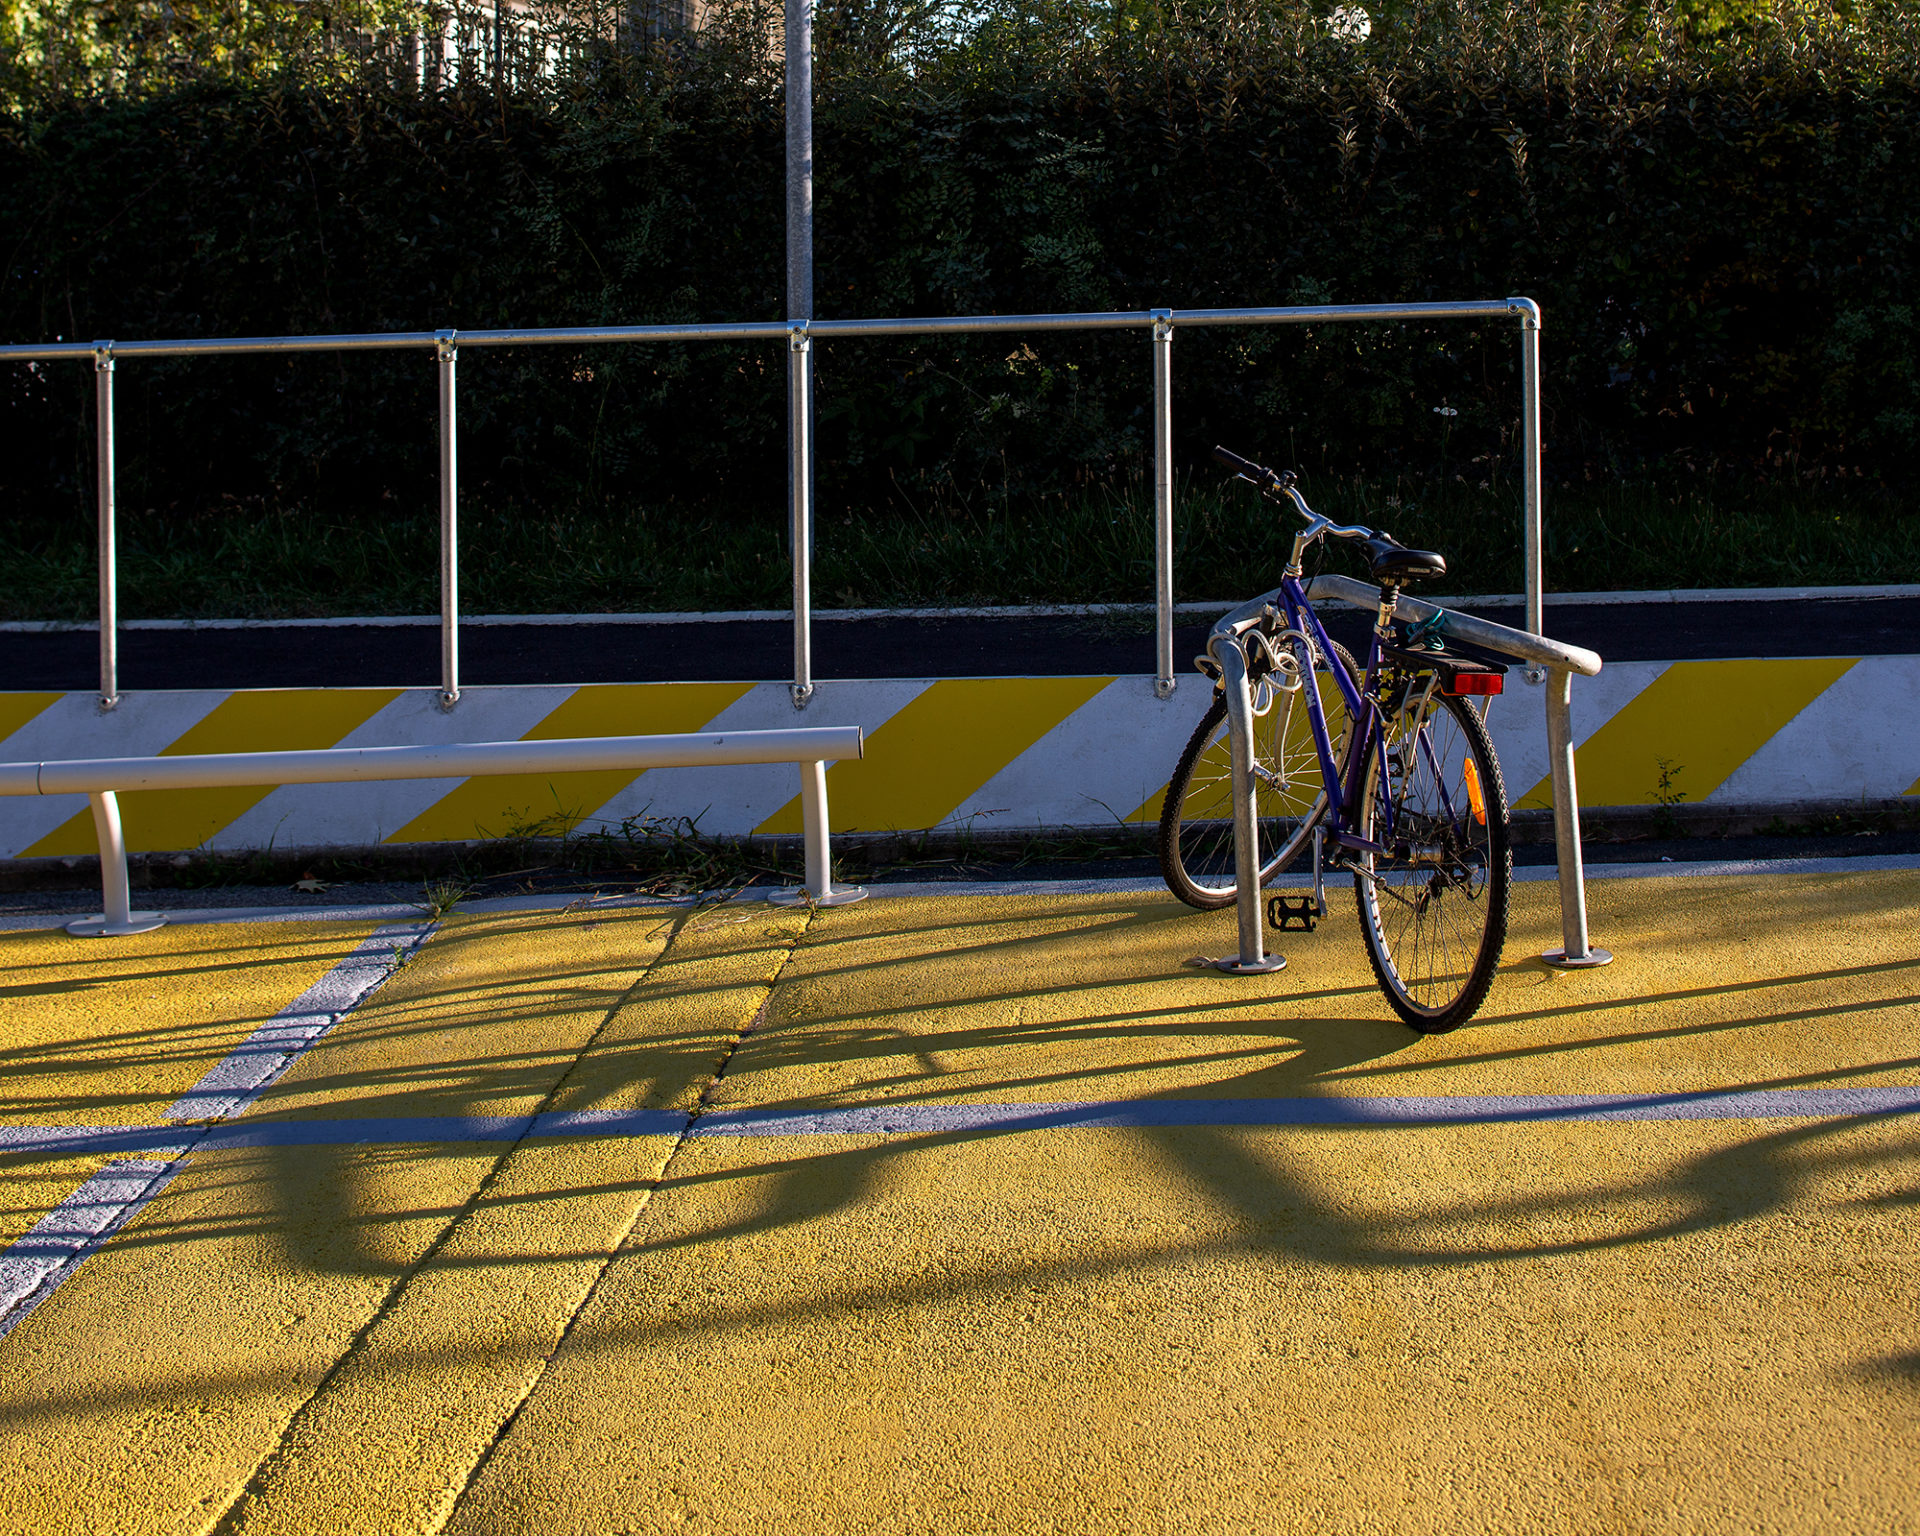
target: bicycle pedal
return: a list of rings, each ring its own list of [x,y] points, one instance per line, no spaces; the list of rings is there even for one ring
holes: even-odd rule
[[[1268,926],[1280,931],[1295,930],[1312,932],[1321,914],[1313,897],[1309,895],[1294,897],[1276,895],[1269,898],[1267,909]]]

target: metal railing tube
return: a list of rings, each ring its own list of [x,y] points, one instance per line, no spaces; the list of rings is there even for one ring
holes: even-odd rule
[[[1302,324],[1355,321],[1417,321],[1441,319],[1504,318],[1516,313],[1514,299],[1465,301],[1435,301],[1307,306],[1262,306],[1180,311],[1181,325]]]
[[[439,414],[440,560],[442,707],[449,710],[459,701],[459,582],[457,507],[457,455],[456,332],[449,330],[436,333]]]
[[[1213,962],[1218,969],[1234,974],[1263,974],[1283,969],[1287,963],[1282,955],[1265,955],[1261,905],[1257,785],[1253,770],[1252,734],[1254,717],[1246,658],[1239,640],[1216,632],[1209,640],[1209,651],[1221,667],[1229,727],[1239,953]]]
[[[1603,659],[1593,651],[1537,634],[1524,632],[1402,593],[1397,602],[1397,617],[1417,624],[1445,611],[1445,635],[1540,666],[1595,677],[1603,668]],[[1304,588],[1310,601],[1334,600],[1372,612],[1378,607],[1379,587],[1350,577],[1330,574],[1313,578]],[[1277,591],[1249,602],[1217,622],[1223,626],[1231,619],[1245,626],[1258,618],[1261,608],[1277,600]]]
[[[810,13],[808,0],[788,0],[789,34],[809,43],[788,51],[788,90],[797,112],[789,140],[788,315],[786,321],[503,329],[459,333],[462,346],[497,346],[750,340],[789,338],[790,523],[794,542],[794,704],[802,708],[814,692],[810,646],[813,477],[812,337],[1098,331],[1145,327],[1153,331],[1155,386],[1156,694],[1172,694],[1171,627],[1172,560],[1171,337],[1174,315],[1167,310],[817,320],[813,318],[810,87]],[[111,372],[113,355],[168,356],[434,348],[440,354],[442,398],[442,495],[443,695],[450,705],[457,697],[457,568],[453,331],[0,346],[0,363],[93,357],[102,370],[103,444],[111,449]],[[1522,375],[1522,462],[1527,629],[1538,635],[1542,625],[1543,566],[1539,306],[1528,298],[1493,300],[1226,308],[1180,311],[1179,325],[1279,325],[1512,318],[1520,322]],[[110,708],[117,697],[117,677],[109,675],[111,637],[102,626],[102,703]],[[101,454],[103,506],[111,499],[111,454]],[[103,535],[103,609],[109,605],[110,547]],[[1537,664],[1528,668],[1530,681],[1544,676]]]
[[[1512,301],[1522,305],[1520,339],[1522,386],[1522,475],[1524,500],[1523,531],[1524,589],[1526,597],[1525,629],[1536,635],[1543,634],[1542,469],[1542,432],[1540,406],[1540,313],[1530,301]],[[1527,670],[1528,681],[1537,685],[1544,680],[1540,667],[1534,666]]]
[[[812,379],[812,344],[804,321],[797,321],[789,333],[790,536],[792,568],[793,650],[794,679],[790,689],[794,708],[803,710],[814,693],[811,662],[811,568],[813,548]]]
[[[119,702],[117,679],[117,568],[116,453],[114,413],[114,349],[111,340],[93,344],[96,387],[96,468],[100,707],[104,710],[115,709]]]
[[[91,794],[107,790],[132,791],[467,777],[486,774],[634,770],[852,759],[862,756],[861,730],[856,725],[757,731],[407,746],[366,747],[133,758],[83,759],[0,765],[0,795]]]
[[[1584,891],[1583,853],[1581,846],[1571,711],[1571,673],[1557,669],[1549,674],[1546,690],[1546,712],[1552,786],[1558,880],[1563,930],[1563,948],[1541,956],[1551,966],[1568,969],[1591,968],[1608,964],[1614,956],[1607,950],[1590,947]]]
[[[824,763],[861,757],[864,738],[856,726],[719,733],[571,739],[14,763],[0,763],[0,796],[87,794],[91,801],[101,861],[103,915],[68,924],[69,933],[110,936],[149,930],[165,921],[161,914],[131,912],[125,844],[115,795],[118,790],[184,789],[462,777],[493,774],[622,770],[793,762],[800,767],[808,884],[784,899],[830,906],[860,899],[865,891],[831,886]]]
[[[1156,310],[1152,335],[1153,379],[1153,435],[1156,655],[1155,697],[1170,698],[1177,688],[1173,668],[1174,587],[1173,568],[1173,516],[1174,482],[1172,430],[1172,311]]]
[[[840,320],[817,320],[812,328],[816,335],[829,339],[838,336],[985,334],[1016,332],[1086,330],[1113,330],[1150,327],[1154,321],[1152,310],[1113,312],[1041,313],[1000,315],[881,318],[859,318]]]

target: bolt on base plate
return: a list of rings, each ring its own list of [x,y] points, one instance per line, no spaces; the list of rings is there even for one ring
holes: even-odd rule
[[[866,898],[869,892],[863,887],[835,887],[824,897],[816,897],[804,888],[786,888],[770,892],[766,899],[774,905],[787,906],[799,906],[806,905],[829,907],[850,904]]]
[[[1589,949],[1584,956],[1569,958],[1563,949],[1542,953],[1542,960],[1551,967],[1563,969],[1578,969],[1597,968],[1611,963],[1615,957],[1609,950],[1595,947]]]
[[[1284,969],[1288,963],[1285,957],[1277,954],[1270,954],[1257,961],[1243,963],[1238,956],[1225,957],[1213,962],[1214,968],[1228,974],[1245,975],[1268,974]]]
[[[86,937],[125,936],[153,931],[163,926],[167,920],[164,914],[156,912],[132,912],[126,922],[111,921],[103,915],[96,915],[76,920],[65,925],[65,931],[72,935]]]

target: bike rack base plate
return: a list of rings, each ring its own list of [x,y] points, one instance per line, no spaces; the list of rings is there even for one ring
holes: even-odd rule
[[[804,888],[788,888],[770,892],[766,899],[774,905],[787,906],[809,905],[827,907],[850,904],[865,899],[868,893],[864,887],[835,887],[825,896],[815,897]]]
[[[164,926],[167,920],[164,914],[155,912],[132,912],[126,922],[111,921],[102,914],[76,920],[65,925],[65,931],[72,935],[85,937],[124,936],[148,932]]]
[[[1584,956],[1569,958],[1565,950],[1545,951],[1541,957],[1545,963],[1554,968],[1571,970],[1597,968],[1612,963],[1614,955],[1604,948],[1593,947]]]
[[[1286,957],[1273,953],[1256,961],[1243,963],[1238,956],[1229,956],[1213,962],[1214,968],[1228,974],[1245,975],[1267,974],[1284,969],[1287,964]]]

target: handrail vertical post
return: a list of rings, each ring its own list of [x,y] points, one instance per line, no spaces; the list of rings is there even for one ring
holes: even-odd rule
[[[112,340],[94,344],[96,415],[96,481],[99,633],[99,703],[102,710],[113,710],[119,703],[117,671],[117,570],[116,451],[114,409],[114,360]]]
[[[1236,639],[1217,635],[1209,641],[1209,651],[1222,668],[1230,741],[1237,919],[1239,953],[1213,962],[1218,969],[1233,974],[1260,974],[1282,970],[1287,963],[1283,956],[1264,954],[1261,903],[1257,784],[1253,770],[1253,715],[1251,689],[1244,651]]]
[[[435,348],[438,370],[439,433],[439,558],[441,613],[442,708],[451,709],[459,700],[459,580],[457,510],[457,398],[456,389],[457,333],[451,329],[435,332]]]
[[[1177,689],[1173,669],[1174,585],[1173,574],[1173,512],[1174,490],[1172,427],[1172,359],[1173,319],[1171,310],[1152,310],[1153,382],[1153,445],[1156,633],[1156,697],[1167,700]]]
[[[813,549],[812,462],[812,344],[804,320],[795,322],[789,334],[790,488],[790,534],[792,569],[793,649],[794,679],[790,689],[795,709],[805,708],[814,693],[811,659],[811,569]]]
[[[1540,313],[1530,302],[1519,310],[1520,330],[1522,412],[1523,550],[1526,628],[1529,633],[1544,634],[1543,611],[1543,539],[1542,434],[1540,388]],[[1544,671],[1532,666],[1526,672],[1528,680],[1536,685],[1544,681]]]
[[[1593,968],[1609,963],[1613,957],[1609,951],[1589,946],[1571,711],[1571,672],[1555,668],[1549,675],[1546,691],[1546,715],[1558,866],[1557,871],[1563,930],[1563,948],[1542,955],[1550,966],[1569,969]]]

